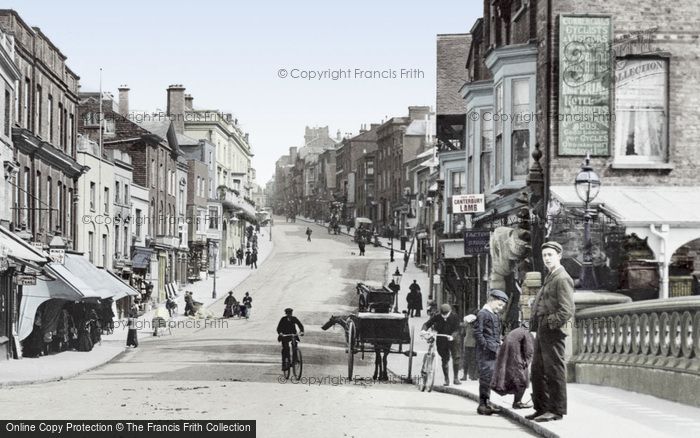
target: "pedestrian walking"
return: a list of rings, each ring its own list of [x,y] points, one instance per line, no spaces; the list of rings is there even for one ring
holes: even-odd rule
[[[246,249],[245,256],[245,265],[248,266],[250,265],[251,252],[250,249]]]
[[[231,318],[233,315],[233,306],[237,303],[235,298],[233,295],[233,291],[229,291],[227,296],[224,302],[225,306],[225,308],[223,316],[225,318]]]
[[[565,339],[571,332],[570,321],[574,314],[573,280],[561,264],[562,247],[559,243],[553,241],[542,244],[542,256],[544,264],[549,272],[533,302],[529,329],[536,332],[531,378],[535,413],[525,417],[540,422],[544,422],[562,419],[567,412],[566,372],[565,357]]]
[[[249,292],[245,292],[245,295],[242,301],[245,308],[245,316],[248,320],[251,314],[252,306],[252,297],[250,297]]]
[[[193,300],[192,293],[191,291],[186,291],[184,298],[185,302],[185,305],[184,316],[187,316],[194,315],[194,304]]]
[[[359,251],[359,255],[361,256],[365,256],[365,243],[362,237],[360,237],[358,243]]]
[[[255,269],[259,268],[257,267],[257,263],[258,255],[257,250],[254,250],[251,254],[250,263],[251,261],[251,269],[255,268]]]
[[[529,374],[528,369],[534,353],[534,338],[527,327],[527,323],[521,322],[520,327],[508,333],[499,349],[496,360],[494,372],[491,383],[491,388],[500,395],[514,394],[514,401],[512,407],[516,409],[523,409],[533,407],[522,402],[524,394],[529,385]]]
[[[312,231],[308,226],[305,232],[307,236],[307,241],[311,242],[311,237]]]
[[[441,358],[444,378],[444,386],[449,386],[449,362],[451,356],[453,364],[453,381],[456,386],[461,384],[458,378],[461,350],[458,340],[460,328],[460,318],[452,311],[450,304],[443,304],[440,309],[440,313],[433,316],[422,326],[422,331],[426,331],[430,328],[434,328],[438,334],[450,335],[454,339],[451,341],[444,337],[438,337],[436,340],[437,351]]]
[[[137,326],[138,306],[134,303],[131,307],[128,314],[128,323],[127,321],[128,329],[127,339],[126,343],[127,347],[138,347]]]
[[[421,310],[423,309],[422,302],[422,295],[420,286],[417,284],[417,280],[414,279],[412,284],[409,287],[411,292],[408,294],[413,294],[412,304],[413,303],[412,309],[414,313],[411,313],[409,308],[409,316],[421,317]]]
[[[479,405],[476,412],[481,415],[491,415],[495,412],[489,403],[490,399],[490,388],[497,355],[501,340],[502,327],[498,314],[503,311],[508,301],[508,296],[502,291],[494,289],[490,291],[489,297],[487,302],[477,314],[476,326],[474,329],[474,336],[476,343],[476,353],[479,369]]]
[[[474,336],[474,328],[476,319],[476,313],[478,313],[478,309],[475,309],[464,317],[464,339],[462,360],[463,370],[463,375],[461,380],[466,381],[467,379],[476,380],[479,378],[478,365],[476,358],[476,354],[475,350],[476,346],[476,342]]]
[[[243,251],[241,246],[236,252],[236,256],[238,261],[238,265],[241,266],[243,262]]]

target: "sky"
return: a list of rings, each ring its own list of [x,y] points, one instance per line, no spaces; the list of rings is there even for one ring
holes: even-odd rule
[[[410,105],[435,105],[436,63],[436,34],[467,33],[482,12],[481,0],[441,1],[371,1],[359,0],[340,2],[301,0],[293,1],[140,1],[122,0],[118,2],[82,1],[6,0],[3,7],[16,10],[30,26],[39,27],[67,58],[68,66],[80,77],[81,91],[98,91],[101,67],[103,90],[116,94],[121,83],[130,86],[130,108],[145,111],[165,110],[167,85],[182,83],[194,98],[194,108],[221,110],[236,117],[242,130],[249,133],[258,184],[263,186],[274,174],[275,161],[293,146],[303,146],[305,126],[328,126],[333,137],[337,132],[357,134],[362,124],[378,123],[390,117],[406,116]]]

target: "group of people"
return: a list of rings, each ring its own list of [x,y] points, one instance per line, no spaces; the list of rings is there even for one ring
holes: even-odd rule
[[[114,326],[114,313],[112,309],[112,299],[101,300],[97,303],[79,302],[75,303],[57,299],[53,299],[45,302],[38,308],[35,315],[33,329],[29,336],[22,343],[22,356],[27,357],[36,357],[69,350],[84,351],[91,351],[94,345],[100,343],[103,332],[110,333]]]
[[[479,378],[479,405],[476,411],[481,415],[490,415],[499,410],[490,404],[490,390],[494,391],[501,395],[514,394],[513,409],[535,408],[535,412],[525,418],[539,422],[559,420],[567,413],[565,350],[565,339],[571,332],[570,321],[574,314],[573,290],[574,282],[561,264],[562,246],[556,242],[547,242],[542,245],[543,262],[549,272],[531,306],[531,316],[529,321],[521,321],[520,326],[509,332],[503,339],[503,328],[499,314],[503,313],[509,299],[505,292],[494,289],[489,292],[488,300],[476,315],[466,315],[462,323],[447,303],[440,306],[440,313],[433,316],[423,325],[422,330],[434,329],[441,334],[451,335],[455,340],[449,341],[442,336],[437,339],[436,344],[442,363],[445,385],[449,385],[449,359],[453,361],[454,384],[459,385],[458,372],[460,363],[461,347],[459,341],[462,331],[466,328],[465,346],[468,342],[475,347]],[[524,393],[532,380],[532,405],[523,402]],[[531,332],[537,333],[535,339]]]
[[[229,291],[224,303],[225,307],[223,317],[226,318],[236,317],[249,319],[252,308],[252,298],[247,291],[241,303],[233,295],[233,291]]]

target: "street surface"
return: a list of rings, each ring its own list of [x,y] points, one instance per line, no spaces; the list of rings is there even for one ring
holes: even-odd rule
[[[357,256],[357,248],[347,235],[330,236],[323,227],[312,225],[312,242],[307,242],[304,232],[308,224],[299,220],[293,225],[277,217],[273,231],[274,249],[265,262],[235,289],[234,296],[240,300],[246,290],[254,297],[251,319],[189,321],[190,327],[176,327],[171,335],[156,337],[140,335],[140,347],[128,351],[107,365],[69,380],[0,389],[0,411],[5,419],[257,419],[258,437],[294,436],[313,437],[429,437],[483,436],[494,437],[528,436],[530,432],[499,416],[485,417],[476,415],[476,403],[463,398],[445,394],[419,392],[415,386],[392,381],[373,383],[374,355],[355,356],[355,381],[347,382],[347,360],[343,333],[340,327],[323,332],[320,327],[333,314],[347,314],[356,309],[357,301],[354,286],[359,280],[379,284],[384,276],[384,262],[388,260],[388,250],[368,246],[366,258]],[[300,344],[304,361],[302,382],[285,381],[281,376],[280,346],[276,341],[276,325],[285,307],[290,307],[306,327],[306,335]],[[223,300],[231,285],[218,285],[220,299],[209,308],[218,316],[223,312]],[[414,374],[420,365],[414,360]],[[443,383],[439,375],[435,383]]]

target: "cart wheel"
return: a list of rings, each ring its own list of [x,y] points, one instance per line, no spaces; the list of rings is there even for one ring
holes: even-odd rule
[[[347,348],[348,352],[348,379],[352,382],[354,359],[354,355],[355,333],[355,325],[351,320],[348,325],[348,344]]]
[[[412,383],[412,366],[414,347],[414,335],[415,327],[411,327],[410,334],[410,339],[408,356],[409,360],[408,366],[407,381],[408,383]]]

